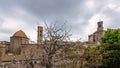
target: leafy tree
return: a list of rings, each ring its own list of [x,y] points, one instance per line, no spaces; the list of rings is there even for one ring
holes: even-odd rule
[[[102,62],[102,67],[107,68],[120,68],[120,29],[114,29],[116,30],[110,29],[108,29],[105,34],[103,38],[102,39],[102,47],[101,51],[103,51],[102,55],[103,53],[103,56],[102,59],[103,57]]]
[[[104,37],[102,39],[102,43],[110,43],[108,44],[120,43],[120,29],[113,29],[115,30],[111,29],[108,29],[105,33]]]
[[[115,43],[117,44],[105,44],[101,45],[103,46],[103,49],[100,51],[103,51],[103,56],[102,63],[103,61],[102,65],[103,67],[108,68],[120,68],[120,64],[119,66],[120,62],[120,44],[118,43],[119,44]]]

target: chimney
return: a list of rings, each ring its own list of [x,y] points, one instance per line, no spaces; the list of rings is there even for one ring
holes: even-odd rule
[[[43,32],[43,27],[42,26],[38,26],[37,35],[37,44],[42,44],[42,40]]]

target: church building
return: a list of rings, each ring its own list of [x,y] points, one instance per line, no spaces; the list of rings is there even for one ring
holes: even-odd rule
[[[102,37],[104,36],[105,32],[103,25],[103,21],[99,21],[98,23],[97,21],[97,31],[96,31],[92,34],[88,36],[88,43],[94,44],[95,43],[99,43],[100,42]]]

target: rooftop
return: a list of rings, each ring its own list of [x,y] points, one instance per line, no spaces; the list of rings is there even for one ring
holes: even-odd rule
[[[21,30],[20,30],[15,33],[14,34],[12,37],[21,37],[28,38],[25,33]]]

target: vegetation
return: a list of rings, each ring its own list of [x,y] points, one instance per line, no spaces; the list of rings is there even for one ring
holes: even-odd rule
[[[120,43],[120,29],[114,29],[116,30],[110,29],[108,29],[105,34],[103,38],[102,39],[102,43],[106,43],[111,44]]]
[[[108,29],[105,34],[105,35],[102,39],[102,44],[103,50],[102,48],[103,53],[103,57],[102,61],[103,63],[103,67],[108,68],[108,67],[111,68],[120,68],[120,64],[119,66],[120,62],[120,29],[114,29],[116,30]]]
[[[104,46],[103,51],[104,49],[102,62],[103,64],[102,63],[103,67],[108,68],[108,67],[111,68],[120,68],[120,64],[119,66],[120,62],[120,44],[105,44],[104,43],[103,48]]]
[[[100,67],[100,66],[102,63],[102,55],[100,49],[101,51],[101,47],[99,46],[92,48],[89,47],[85,49],[84,57],[85,61],[84,67],[82,68],[86,67],[89,68],[96,68]]]
[[[66,62],[66,67],[69,67],[69,68],[81,68],[83,64],[83,62],[84,60],[83,60],[84,49],[86,48],[79,43],[78,44],[74,43],[73,47],[72,48],[67,49],[64,52],[65,53],[64,60],[68,61]],[[69,61],[69,62],[68,62]]]
[[[120,64],[119,66],[120,62],[120,29],[114,29],[116,30],[110,29],[108,29],[105,34],[103,38],[101,40],[101,44],[99,46],[92,48],[88,47],[85,51],[84,55],[85,63],[86,61],[85,66],[88,68],[95,68],[93,67],[98,68],[120,68]]]
[[[58,62],[60,58],[62,58],[63,53],[61,52],[65,51],[63,50],[68,48],[71,47],[67,45],[70,45],[66,42],[69,40],[69,36],[71,36],[71,34],[69,34],[69,31],[71,30],[67,30],[66,27],[67,27],[66,24],[60,25],[56,24],[58,23],[53,23],[48,26],[45,22],[46,27],[45,28],[45,32],[43,36],[44,36],[44,41],[42,46],[41,46],[43,50],[43,59],[42,64],[45,65],[46,68],[53,68],[53,65]]]

